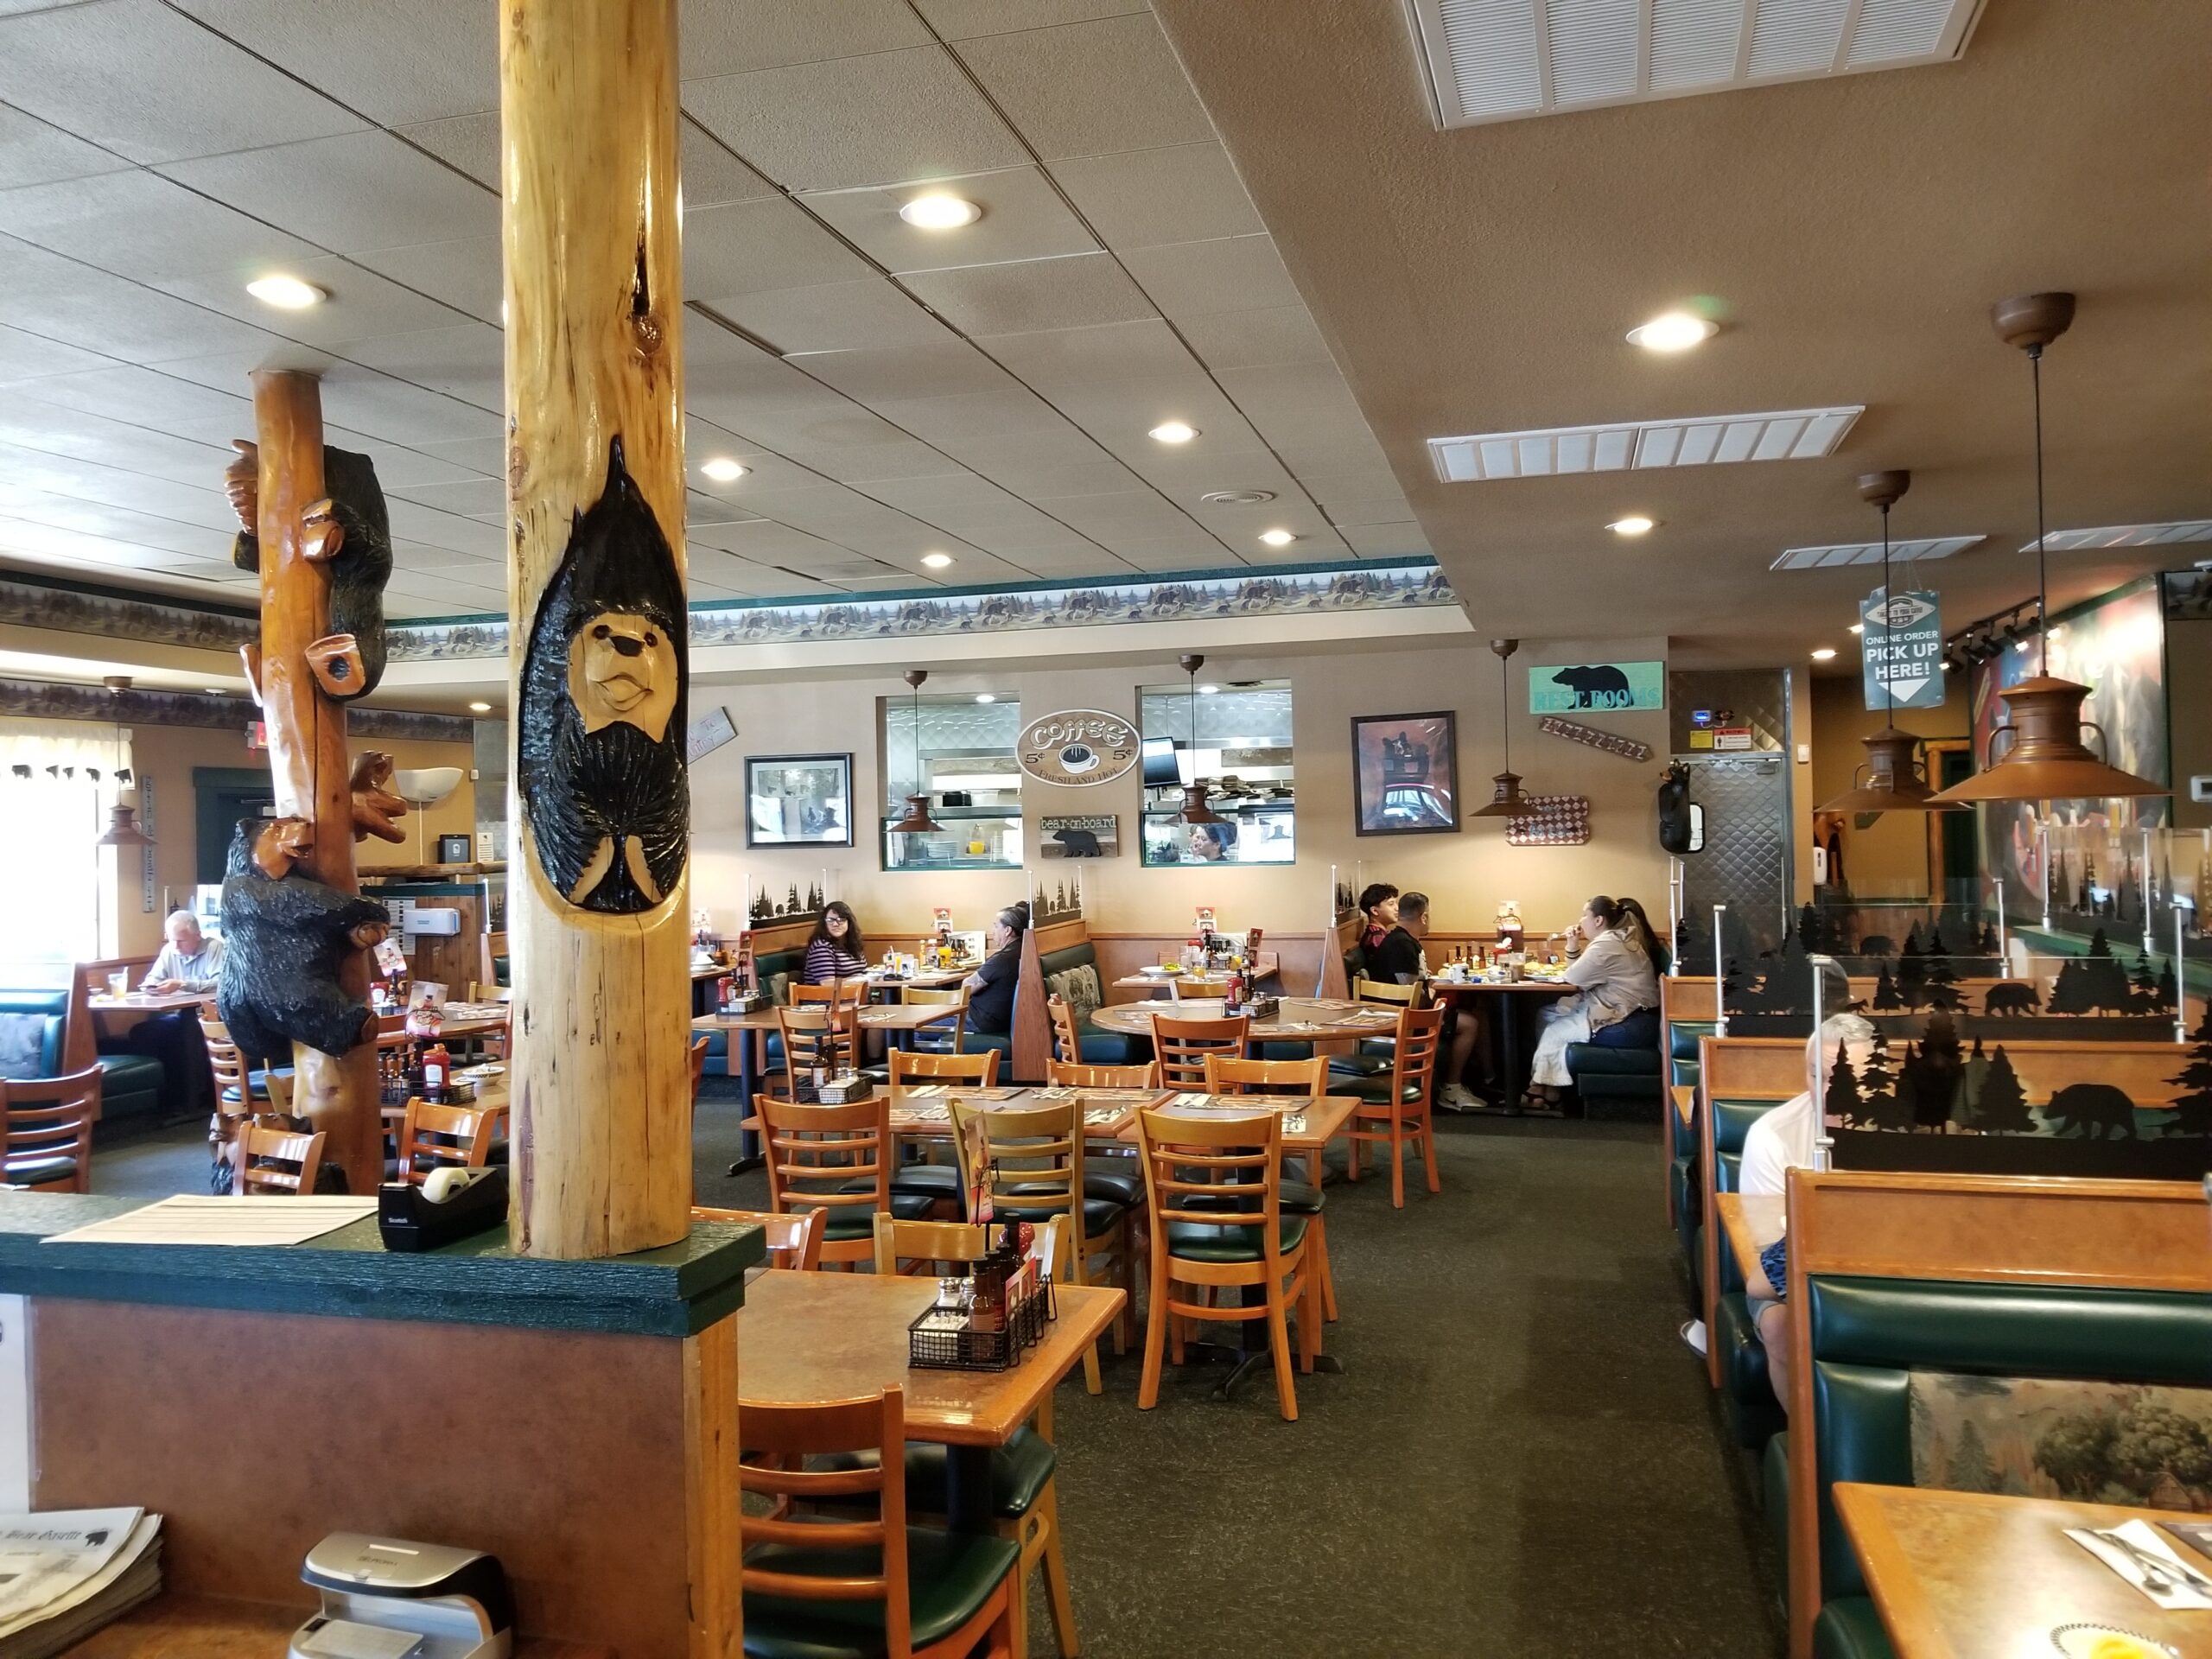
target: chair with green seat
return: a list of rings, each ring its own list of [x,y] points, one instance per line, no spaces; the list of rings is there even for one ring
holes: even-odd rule
[[[1788,1473],[1791,1650],[1797,1659],[1891,1659],[1893,1653],[1832,1494],[1836,1482],[1916,1485],[1914,1378],[1929,1375],[2096,1384],[2082,1431],[2114,1425],[2109,1385],[2212,1389],[2212,1213],[2196,1183],[1796,1171],[1789,1173],[1789,1313],[1796,1354]]]
[[[99,1112],[104,1072],[96,1065],[58,1077],[0,1080],[0,1110],[5,1121],[4,1184],[9,1186],[35,1191],[89,1193],[92,1161],[92,1127]]]
[[[965,986],[936,989],[909,986],[902,991],[902,1001],[908,1007],[928,1006],[943,1008],[943,1012],[906,1033],[906,1049],[914,1052],[956,1055],[963,1053],[970,992]]]
[[[1409,1143],[1418,1151],[1423,1163],[1427,1190],[1433,1194],[1441,1190],[1433,1138],[1431,1098],[1438,1052],[1442,1042],[1443,1008],[1402,1008],[1399,1014],[1392,1067],[1387,1074],[1357,1081],[1350,1090],[1362,1099],[1348,1126],[1349,1178],[1357,1182],[1363,1176],[1368,1144],[1382,1144],[1389,1149],[1394,1207],[1404,1207],[1404,1154]]]
[[[1182,1015],[1166,1008],[1152,1012],[1150,1018],[1160,1087],[1203,1092],[1206,1089],[1205,1064],[1209,1053],[1242,1058],[1249,1046],[1250,1019],[1247,1013],[1210,1018]]]
[[[887,1056],[889,1084],[894,1102],[902,1089],[952,1083],[986,1089],[995,1086],[1001,1057],[999,1050],[985,1049],[972,1053],[893,1050]],[[953,1205],[950,1214],[957,1215],[963,1192],[957,1159],[945,1161],[905,1161],[897,1166],[892,1179],[893,1193]]]
[[[1306,1255],[1310,1218],[1281,1210],[1282,1118],[1274,1111],[1234,1116],[1199,1116],[1169,1109],[1140,1111],[1137,1133],[1149,1192],[1150,1263],[1146,1345],[1139,1400],[1142,1410],[1157,1406],[1164,1358],[1183,1363],[1185,1325],[1195,1321],[1265,1322],[1276,1377],[1279,1410],[1286,1421],[1298,1415],[1287,1331],[1288,1305],[1300,1302],[1300,1366],[1310,1374],[1319,1352],[1322,1318],[1317,1280]],[[1205,1303],[1175,1294],[1178,1284],[1209,1295]],[[1214,1292],[1238,1291],[1235,1306],[1211,1300]]]
[[[764,1093],[755,1096],[755,1110],[761,1122],[771,1211],[789,1215],[817,1208],[826,1211],[820,1257],[822,1263],[854,1264],[873,1259],[873,1217],[880,1211],[917,1220],[928,1214],[935,1200],[918,1194],[894,1194],[891,1189],[893,1142],[887,1094],[845,1106],[796,1103]]]
[[[1157,1065],[1153,1062],[1109,1065],[1055,1059],[1047,1063],[1047,1086],[1088,1090],[1159,1090]],[[1111,1198],[1135,1208],[1144,1200],[1142,1173],[1134,1148],[1116,1143],[1110,1148],[1090,1154],[1086,1160],[1085,1192],[1087,1197]]]
[[[1020,1547],[995,1533],[966,1533],[908,1524],[902,1392],[892,1387],[878,1396],[798,1405],[746,1404],[741,1421],[740,1490],[770,1501],[770,1513],[740,1515],[745,1653],[752,1659],[964,1659],[979,1649],[1002,1655],[1023,1650],[1014,1621]],[[875,1518],[855,1519],[838,1512],[873,1496]],[[830,1460],[828,1467],[809,1467],[809,1459]]]
[[[1091,1016],[1106,1000],[1095,945],[1089,938],[1085,937],[1059,949],[1043,951],[1039,958],[1039,979],[1048,997],[1058,996],[1071,1007],[1077,1052],[1059,1057],[1096,1064],[1131,1064],[1143,1059],[1143,1039],[1097,1027]],[[1027,985],[1017,985],[1017,1001],[1028,992]]]
[[[1300,1060],[1243,1059],[1210,1054],[1205,1061],[1208,1091],[1217,1096],[1233,1096],[1249,1094],[1287,1095],[1314,1099],[1329,1092],[1328,1061],[1319,1055]],[[1305,1181],[1282,1181],[1281,1204],[1285,1213],[1308,1217],[1310,1244],[1325,1320],[1336,1323],[1338,1313],[1325,1237],[1321,1154],[1310,1154]]]
[[[1351,1053],[1331,1056],[1328,1065],[1332,1074],[1344,1077],[1367,1078],[1381,1076],[1390,1069],[1395,1051],[1395,1037],[1376,1037],[1363,1039]],[[1402,985],[1376,981],[1360,976],[1351,981],[1352,997],[1358,1001],[1405,1008],[1422,1007],[1427,1000],[1425,987],[1419,983]]]

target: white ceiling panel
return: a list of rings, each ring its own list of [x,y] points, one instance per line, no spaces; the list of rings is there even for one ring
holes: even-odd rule
[[[791,358],[790,366],[872,408],[888,402],[1015,390],[1014,379],[971,344],[948,335],[937,343],[910,347],[805,353]]]
[[[1152,383],[1165,376],[1191,373],[1195,366],[1191,353],[1167,323],[1155,318],[1087,327],[1045,330],[977,337],[977,344],[1026,384],[1049,396],[1065,389],[1106,385]]]
[[[927,45],[932,37],[904,0],[779,0],[773,4],[733,4],[728,0],[680,0],[678,19],[682,76],[688,80]]]
[[[169,164],[160,170],[198,190],[341,254],[495,233],[499,228],[499,197],[385,132],[372,130]]]
[[[386,498],[392,536],[434,546],[444,547],[487,561],[502,561],[506,556],[505,536],[500,525],[418,505],[403,498]]]
[[[718,296],[871,279],[875,274],[871,266],[790,200],[778,197],[696,209],[687,203],[683,217],[683,249],[685,293],[696,296]]]
[[[1095,251],[1098,245],[1039,169],[1027,167],[856,190],[808,193],[801,201],[878,263],[893,272],[931,270]],[[899,216],[900,209],[917,197],[945,194],[975,204],[982,215],[971,225],[953,231],[932,231],[914,227]]]
[[[1300,363],[1332,361],[1332,356],[1310,313],[1302,303],[1255,309],[1212,313],[1184,318],[1178,325],[1191,347],[1214,371]]]
[[[497,414],[504,410],[504,333],[486,324],[472,322],[456,326],[344,342],[334,349],[345,359]]]
[[[156,0],[106,0],[0,20],[0,100],[137,162],[159,162],[357,130],[364,121]]]
[[[446,484],[390,486],[387,494],[452,514],[460,516],[503,514],[506,505],[506,485],[500,480],[485,478]]]
[[[498,7],[434,0],[348,0],[339,5],[300,5],[296,0],[175,0],[176,4],[224,35],[387,127],[498,108]]]
[[[121,361],[151,362],[247,346],[263,339],[260,332],[207,310],[9,238],[0,237],[0,293],[6,296],[8,322],[25,333],[90,349]]]
[[[1433,550],[1420,524],[1408,519],[1391,523],[1346,526],[1340,533],[1357,556],[1366,558],[1433,556]]]
[[[113,359],[101,354],[33,334],[18,328],[0,325],[0,386],[50,375],[95,370],[111,365]]]
[[[973,336],[1086,327],[1135,321],[1156,316],[1156,308],[1134,284],[1114,257],[1103,252],[909,274],[900,279],[908,289],[962,333]]]
[[[321,391],[326,419],[392,443],[406,445],[498,434],[501,429],[501,415],[377,372],[340,362],[325,375]]]
[[[942,47],[931,46],[686,81],[683,101],[693,117],[757,168],[791,190],[808,191],[926,179],[1023,164],[1030,158]]]
[[[129,161],[19,111],[0,105],[0,189],[104,174],[130,166]]]
[[[36,402],[24,396],[0,401],[0,440],[30,453],[73,460],[190,483],[200,481],[211,461],[219,474],[229,451],[99,416]]]
[[[428,330],[457,325],[465,319],[452,308],[350,260],[332,254],[276,263],[272,267],[323,289],[329,297],[320,305],[289,312],[270,307],[246,292],[245,283],[270,270],[272,264],[245,265],[233,270],[166,279],[153,284],[164,292],[304,346],[328,348],[345,340]]]
[[[395,567],[432,576],[440,572],[457,573],[470,566],[480,567],[476,580],[486,584],[504,580],[505,563],[397,536],[392,541]]]
[[[1163,314],[1178,321],[1217,313],[1274,308],[1302,302],[1268,236],[1255,235],[1130,250],[1122,257],[1133,275]]]
[[[496,109],[394,128],[399,137],[429,152],[493,191],[499,190],[501,165],[500,118]]]
[[[1147,7],[1138,0],[915,0],[916,8],[939,35],[949,41],[1147,12]]]
[[[1047,160],[1210,141],[1215,137],[1211,124],[1155,20],[1147,12],[1052,28],[1042,28],[966,41],[955,48],[1030,144]]]
[[[840,483],[870,486],[878,482],[959,474],[964,470],[960,463],[920,441],[904,439],[894,442],[843,446],[784,445],[785,457]]]
[[[697,302],[724,315],[781,353],[887,347],[938,343],[948,338],[945,329],[886,279],[861,281],[729,295],[694,296]]]
[[[1265,228],[1222,145],[1210,142],[1059,160],[1051,164],[1053,176],[1109,246],[1120,250],[1261,233]]]
[[[678,132],[681,185],[685,211],[780,194],[774,185],[734,155],[709,132],[687,115],[680,118]],[[497,187],[497,175],[489,181]]]
[[[1007,391],[925,399],[884,401],[877,406],[887,419],[927,442],[948,448],[1002,438],[1065,440],[1076,435],[1037,394],[1018,387]],[[1078,452],[1090,446],[1077,442]]]
[[[505,477],[507,462],[507,448],[504,436],[493,436],[445,442],[427,442],[409,451],[411,455],[446,469],[448,477],[423,481],[457,481],[468,474]],[[378,475],[384,477],[381,462]]]
[[[89,372],[46,377],[25,392],[39,400],[134,424],[153,427],[168,434],[207,444],[225,445],[233,436],[251,436],[254,422],[249,389],[244,385],[233,394],[143,367],[111,366]]]
[[[360,253],[353,263],[384,275],[395,283],[439,301],[484,322],[500,319],[503,294],[501,238],[495,234],[418,245],[383,249]]]

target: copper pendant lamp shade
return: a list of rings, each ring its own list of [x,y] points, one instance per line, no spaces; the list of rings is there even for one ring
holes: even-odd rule
[[[906,795],[906,810],[905,817],[892,828],[893,834],[923,834],[940,832],[944,827],[930,817],[930,796],[925,792]],[[927,671],[911,669],[903,677],[913,690],[913,743],[917,782],[920,781],[918,707],[919,690],[928,677]]]
[[[1999,302],[1992,311],[1993,324],[2004,341],[2025,351],[2031,360],[2034,397],[2039,590],[2037,675],[1997,693],[2005,706],[2005,718],[1993,730],[1983,770],[1935,798],[1941,805],[1991,801],[2031,801],[2147,797],[2171,794],[2171,787],[2114,768],[2082,742],[2083,729],[2103,731],[2082,719],[2082,704],[2092,688],[2049,675],[2050,615],[2046,564],[2039,366],[2044,348],[2063,334],[2074,318],[2075,296],[2064,292],[2022,296]],[[1999,735],[2009,733],[2012,741],[1996,755]]]
[[[1493,801],[1474,810],[1470,816],[1476,817],[1526,818],[1534,815],[1536,808],[1522,791],[1521,776],[1510,770],[1510,697],[1509,659],[1519,646],[1517,639],[1491,639],[1490,647],[1500,659],[1503,696],[1501,706],[1501,730],[1506,769],[1493,776],[1495,790]]]
[[[1183,787],[1183,804],[1176,816],[1180,822],[1191,825],[1217,824],[1229,821],[1212,810],[1207,802],[1211,786],[1196,777],[1198,747],[1195,676],[1206,659],[1199,653],[1185,653],[1179,658],[1179,664],[1189,675],[1190,741],[1192,771],[1192,780]]]
[[[117,847],[147,847],[154,844],[152,838],[143,832],[136,822],[134,807],[118,801],[111,807],[111,826],[97,841],[97,845]]]

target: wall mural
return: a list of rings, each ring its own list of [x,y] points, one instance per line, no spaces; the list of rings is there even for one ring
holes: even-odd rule
[[[231,654],[259,639],[258,614],[127,596],[40,581],[11,573],[0,575],[0,623],[97,635],[123,640],[219,651]]]
[[[98,685],[0,678],[0,715],[92,721],[133,726],[160,726],[244,730],[261,718],[261,710],[250,698],[137,688],[117,693]],[[474,721],[461,716],[353,706],[349,709],[349,731],[353,735],[461,743],[471,742]]]
[[[2012,1378],[1916,1370],[1910,1374],[1908,1399],[1914,1486],[1944,1490],[2202,1512],[2212,1511],[2212,1390],[2064,1378]]]

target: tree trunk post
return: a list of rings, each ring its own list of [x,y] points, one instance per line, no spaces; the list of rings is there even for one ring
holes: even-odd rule
[[[625,1254],[668,1244],[687,1233],[692,1191],[689,1067],[688,885],[680,242],[677,213],[677,0],[503,0],[500,18],[510,561],[512,822],[516,823],[507,914],[514,959],[511,1243],[518,1255],[576,1258]]]
[[[307,556],[315,531],[303,515],[327,493],[318,378],[293,371],[257,371],[252,376],[258,455],[257,531],[260,547],[261,628],[257,691],[265,721],[276,812],[312,825],[312,842],[296,862],[300,873],[344,893],[358,893],[346,705],[324,695],[308,664],[307,647],[330,633],[330,564]],[[343,1168],[351,1193],[372,1195],[384,1177],[383,1135],[374,1042],[364,1042],[340,1057],[294,1043],[294,1109],[327,1134],[326,1157]],[[340,969],[340,987],[365,1007],[371,974],[368,950],[347,950]]]

